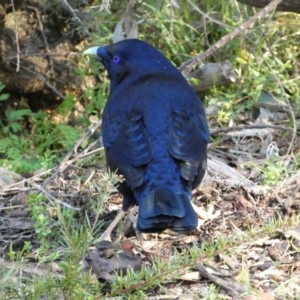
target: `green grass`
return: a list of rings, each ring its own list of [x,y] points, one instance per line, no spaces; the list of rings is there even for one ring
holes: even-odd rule
[[[197,262],[212,264],[215,256],[221,254],[233,257],[240,257],[240,246],[249,247],[257,241],[280,232],[285,232],[285,228],[299,223],[300,217],[295,215],[291,220],[284,220],[280,218],[272,219],[266,224],[261,226],[260,231],[250,230],[241,236],[239,232],[233,232],[228,236],[221,235],[217,238],[208,239],[200,245],[195,245],[187,249],[179,251],[173,249],[166,259],[164,254],[153,260],[151,265],[144,265],[140,271],[136,272],[129,268],[126,275],[116,274],[108,292],[104,292],[104,285],[98,282],[96,277],[89,271],[83,271],[83,267],[80,263],[86,252],[98,236],[98,230],[93,228],[85,217],[76,218],[73,212],[60,206],[47,204],[44,209],[42,205],[43,197],[33,197],[28,205],[30,209],[34,226],[39,243],[38,247],[27,241],[21,250],[16,251],[11,248],[8,252],[6,257],[11,263],[10,268],[0,268],[1,299],[82,299],[103,299],[115,297],[122,297],[119,299],[145,299],[152,294],[154,288],[168,294],[168,284],[177,282],[181,274],[189,273]],[[218,294],[219,287],[210,284],[208,295],[203,295],[195,292],[195,297],[201,297],[201,299],[222,299]],[[258,292],[249,283],[248,272],[242,271],[237,279],[248,288],[249,294]],[[34,269],[42,270],[43,276],[34,275]],[[57,265],[59,272],[51,271],[51,265]],[[284,283],[278,282],[278,288],[282,293]],[[46,211],[56,211],[52,217],[46,214]],[[30,268],[30,261],[35,266],[29,271],[24,268]],[[108,196],[102,194],[101,197],[105,198]],[[157,249],[157,254],[162,250]]]

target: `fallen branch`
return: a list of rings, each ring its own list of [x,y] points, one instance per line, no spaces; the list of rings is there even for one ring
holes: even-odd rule
[[[200,68],[186,76],[187,79],[194,78],[200,80],[196,84],[192,82],[190,83],[192,88],[197,92],[206,91],[212,88],[212,87],[216,87],[233,83],[237,81],[237,76],[233,69],[232,64],[228,61],[217,63],[211,63],[203,64]]]
[[[208,152],[207,169],[209,175],[214,178],[214,181],[219,181],[227,186],[232,187],[239,188],[242,186],[250,192],[256,195],[267,194],[269,190],[267,186],[258,185],[245,177],[233,168],[229,166],[221,160],[214,156],[209,153]]]
[[[213,136],[216,135],[220,133],[226,133],[230,132],[243,130],[248,129],[259,129],[268,128],[280,130],[289,131],[293,132],[294,130],[293,128],[285,126],[268,124],[255,124],[253,125],[234,126],[230,127],[224,128],[221,128],[210,130],[210,134]]]
[[[230,278],[224,278],[226,277],[221,278],[211,273],[209,267],[205,267],[201,264],[199,263],[195,265],[195,267],[199,272],[202,276],[212,281],[217,285],[227,290],[227,291],[231,296],[235,296],[240,295],[247,292],[247,291],[246,287],[242,285],[242,284],[235,280]]]

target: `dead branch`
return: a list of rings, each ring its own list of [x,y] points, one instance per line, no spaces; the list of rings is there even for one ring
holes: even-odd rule
[[[1,258],[0,259],[0,266],[4,267],[8,269],[13,270],[16,272],[24,272],[29,274],[38,276],[43,277],[49,275],[50,272],[52,277],[53,275],[53,278],[63,278],[63,275],[57,272],[59,270],[53,270],[53,272],[50,268],[52,267],[46,268],[41,268],[38,264],[30,263],[26,262],[26,264],[20,264],[13,262],[8,261]]]
[[[210,130],[210,134],[212,135],[216,135],[220,133],[225,133],[242,130],[249,129],[255,129],[270,128],[280,130],[289,131],[293,132],[293,128],[285,126],[269,124],[254,124],[252,125],[235,126],[224,128],[220,128],[212,130]]]
[[[199,271],[201,275],[208,279],[212,281],[219,286],[220,286],[227,290],[230,295],[233,296],[241,295],[247,291],[246,287],[237,281],[231,278],[227,278],[223,277],[223,278],[217,276],[212,273],[210,268],[208,267],[204,267],[204,265],[200,263],[199,263],[195,265],[195,268]]]
[[[194,78],[200,80],[196,83],[191,83],[192,88],[197,92],[205,91],[215,86],[216,87],[223,85],[227,85],[236,82],[237,76],[233,70],[232,65],[229,61],[217,63],[211,63],[203,64],[200,68],[186,76],[187,79]]]
[[[53,63],[51,56],[51,54],[48,42],[46,37],[44,33],[43,23],[42,22],[40,14],[40,11],[35,7],[27,5],[27,8],[31,9],[35,11],[37,17],[40,30],[41,34],[43,38],[44,44],[47,52],[47,56],[49,60],[49,62],[53,71],[54,68]]]
[[[255,23],[270,12],[275,10],[277,6],[282,0],[273,0],[265,7],[259,12],[250,18],[231,32],[222,38],[208,49],[208,50],[201,54],[183,63],[178,69],[186,76],[198,65],[210,56],[217,51],[231,40],[240,34],[247,29],[252,27]]]
[[[256,195],[266,194],[268,192],[268,188],[257,184],[248,179],[226,164],[216,157],[208,153],[208,159],[207,163],[208,169],[208,173],[213,177],[216,182],[219,181],[228,186],[238,188],[242,186],[250,192]]]
[[[94,145],[98,140],[98,139],[87,147],[87,149],[82,153],[81,153],[74,158],[71,158],[72,154],[77,154],[77,150],[81,144],[85,141],[94,133],[96,129],[102,125],[102,120],[98,122],[91,125],[89,129],[85,133],[76,143],[72,149],[67,154],[59,165],[53,171],[51,176],[45,180],[42,186],[44,190],[48,184],[59,174],[63,172],[67,167],[80,159],[92,154],[96,151],[97,152],[101,150],[99,149],[98,149],[88,152]]]

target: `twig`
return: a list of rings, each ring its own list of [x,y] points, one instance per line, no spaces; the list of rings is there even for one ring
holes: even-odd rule
[[[296,182],[299,183],[300,183],[300,170],[297,170],[294,175],[293,175],[285,180],[283,182],[280,187],[280,191],[282,192],[282,189],[287,187]]]
[[[100,148],[98,149],[96,149],[87,153],[84,152],[79,154],[79,155],[72,159],[67,161],[64,160],[55,170],[49,178],[43,183],[42,188],[45,188],[58,174],[63,172],[67,167],[71,165],[75,162],[90,155],[100,151],[102,149]]]
[[[291,140],[290,143],[289,147],[286,153],[286,155],[290,155],[288,154],[291,153],[293,145],[294,142],[296,137],[297,131],[297,125],[295,115],[292,107],[289,101],[287,100],[289,99],[286,99],[286,103],[288,104],[290,114],[292,118],[293,122],[293,135]]]
[[[41,34],[42,35],[46,50],[50,65],[53,71],[54,67],[52,59],[50,55],[50,50],[46,37],[44,33],[43,24],[41,20],[40,13],[40,11],[36,8],[32,6],[27,5],[28,8],[34,10],[36,14],[38,21],[39,26]]]
[[[289,127],[279,125],[265,124],[255,124],[253,125],[234,126],[231,127],[214,129],[215,130],[210,130],[210,134],[212,135],[216,135],[216,134],[229,132],[233,131],[237,131],[247,129],[257,129],[270,128],[280,130],[290,131],[294,131],[294,129]]]
[[[79,24],[83,24],[82,23],[81,19],[77,16],[76,12],[71,6],[68,2],[67,0],[60,0],[61,2],[70,13],[73,17],[75,21],[76,20]],[[90,34],[87,28],[84,27],[84,32],[87,37],[91,36],[90,35]]]
[[[61,163],[60,163],[52,174],[48,179],[43,182],[42,188],[44,188],[60,173],[67,167],[76,161],[83,157],[90,155],[90,153],[85,153],[87,152],[82,153],[73,159],[70,160],[71,155],[76,152],[78,147],[91,135],[92,135],[95,130],[102,124],[102,121],[99,121],[99,122],[92,124],[85,134],[78,140],[74,146],[65,157]],[[100,150],[101,149],[97,149],[97,150],[92,151],[93,153]],[[89,149],[91,146],[90,144]]]
[[[82,54],[81,53],[71,52],[67,53],[33,53],[21,54],[20,57],[24,57],[41,56],[71,56],[69,55],[80,56],[81,58]],[[12,60],[10,59],[15,59],[18,57],[16,56],[10,56],[5,59]]]
[[[103,0],[101,4],[100,5],[92,6],[91,5],[90,9],[98,9],[98,12],[105,10],[107,10],[107,12],[111,14],[110,9],[110,2],[112,1],[108,0]]]
[[[40,186],[34,183],[30,182],[31,185],[36,188],[50,200],[56,203],[64,206],[69,209],[77,211],[81,211],[81,208],[74,207],[67,203],[55,198],[47,191]]]
[[[1,258],[0,259],[0,266],[7,268],[11,270],[14,270],[18,272],[25,272],[34,275],[42,277],[45,277],[46,275],[50,275],[50,272],[53,278],[63,278],[63,275],[56,272],[52,272],[50,271],[52,270],[39,268],[37,264],[30,263],[26,263],[26,265],[18,264],[14,262],[7,261]]]
[[[9,188],[9,186],[5,187],[5,189],[1,190],[0,193],[1,196],[6,196],[12,194],[16,194],[28,192],[35,190],[35,188]],[[0,209],[1,211],[1,207]]]
[[[14,28],[16,41],[17,53],[17,62],[16,67],[17,65],[16,72],[19,72],[20,68],[20,50],[19,46],[18,31],[17,20],[15,11],[14,0],[11,0],[12,9],[13,13],[14,23]]]
[[[25,206],[23,205],[13,205],[15,206],[4,207],[0,207],[0,211],[9,210],[10,209],[21,208]]]
[[[201,54],[183,63],[178,69],[184,74],[182,75],[187,76],[197,65],[201,63],[208,57],[217,51],[222,47],[228,42],[240,34],[246,29],[250,28],[254,25],[257,20],[259,20],[270,12],[276,9],[277,5],[282,1],[280,0],[273,0],[266,6],[256,14],[250,18],[231,32],[222,38],[217,42],[211,46],[208,50]]]
[[[229,278],[221,278],[213,274],[209,271],[209,268],[205,268],[202,263],[196,263],[195,268],[199,271],[201,275],[208,279],[213,281],[217,285],[222,287],[227,290],[228,293],[232,296],[240,295],[244,293],[247,291],[246,287],[237,281],[233,279]]]
[[[48,82],[42,75],[31,70],[25,67],[21,66],[20,67],[20,68],[28,72],[29,73],[33,74],[39,78],[48,88],[54,92],[57,96],[63,100],[66,98],[54,87],[54,86],[49,83]],[[11,62],[11,63],[16,65],[17,64],[12,61]]]
[[[173,7],[172,2],[171,0],[169,1],[169,5],[170,21],[170,38],[172,43],[174,43],[174,33],[173,18],[174,18],[173,11]]]
[[[94,133],[97,128],[102,126],[102,120],[97,121],[99,122],[94,123],[90,126],[86,132],[76,143],[73,148],[70,152],[69,154],[73,152],[76,153],[77,153],[77,150],[81,144],[85,141]],[[94,146],[94,145],[98,140],[97,138],[97,140],[93,142],[93,143],[89,145],[87,149],[85,149],[85,152],[87,152],[90,148]],[[65,162],[66,158],[66,156],[64,159]]]
[[[71,6],[67,1],[68,0],[61,0],[61,1],[68,10],[73,17],[78,23],[82,23],[80,18],[79,18],[74,10]]]
[[[209,15],[209,12],[207,13],[204,12],[196,5],[190,0],[188,0],[189,3],[195,11],[196,11],[200,14],[202,15],[201,19],[207,19],[212,23],[217,24],[224,27],[229,25],[223,23],[220,21],[214,18]]]
[[[288,107],[289,108],[285,110],[291,115],[293,122],[293,133],[292,138],[289,145],[286,155],[289,155],[292,149],[293,145],[297,132],[297,125],[295,116],[294,111],[289,101],[285,95],[286,95],[283,85],[280,81],[276,74],[273,74],[280,88],[282,95],[284,95],[284,100]],[[264,39],[266,40],[266,44],[271,54],[274,59],[273,60],[278,69],[280,69],[280,67],[276,59],[275,60],[276,57],[274,53],[268,42],[268,39]],[[267,60],[266,61],[266,62],[271,70],[273,70],[272,69]],[[265,35],[265,33],[266,32],[262,31],[262,35]]]
[[[4,191],[18,190],[21,192],[23,191],[22,188],[13,188],[16,186],[21,185],[25,186],[23,185],[27,182],[30,182],[52,171],[52,169],[49,169],[45,171],[33,176],[29,178],[24,178],[20,175],[11,171],[11,170],[4,169],[3,167],[0,167],[0,175],[3,174],[7,174],[10,176],[11,176],[17,180],[21,180],[20,181],[13,183],[5,187],[3,191],[2,189],[2,193]]]
[[[58,204],[62,205],[68,208],[73,210],[80,211],[81,209],[82,208],[77,208],[70,205],[69,204],[57,199],[39,185],[32,182],[29,179],[27,180],[23,177],[20,175],[13,172],[9,170],[5,170],[1,168],[1,172],[6,171],[12,176],[19,179],[23,179],[22,182],[24,182],[26,181],[32,186],[36,189],[38,190],[46,196],[49,200],[53,201]],[[2,192],[5,193],[6,189],[8,192],[9,188],[10,187],[7,187],[3,189]],[[12,186],[11,184],[10,186]]]

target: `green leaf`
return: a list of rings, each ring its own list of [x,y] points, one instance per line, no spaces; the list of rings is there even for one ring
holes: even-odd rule
[[[15,133],[19,132],[22,128],[20,124],[21,123],[11,123],[10,126],[13,132]]]
[[[9,98],[9,94],[0,94],[0,101],[4,101],[8,99]]]
[[[1,94],[1,93],[5,87],[5,85],[0,82],[0,101],[3,101],[8,99],[9,98],[9,94],[4,94],[6,93]]]
[[[33,112],[29,109],[25,109],[15,110],[7,109],[5,113],[9,122],[20,121],[22,121],[25,116],[30,116],[32,113]]]
[[[74,105],[74,97],[71,93],[67,94],[64,100],[59,106],[56,111],[58,112],[56,113],[63,115],[61,116],[66,116],[72,109]]]

